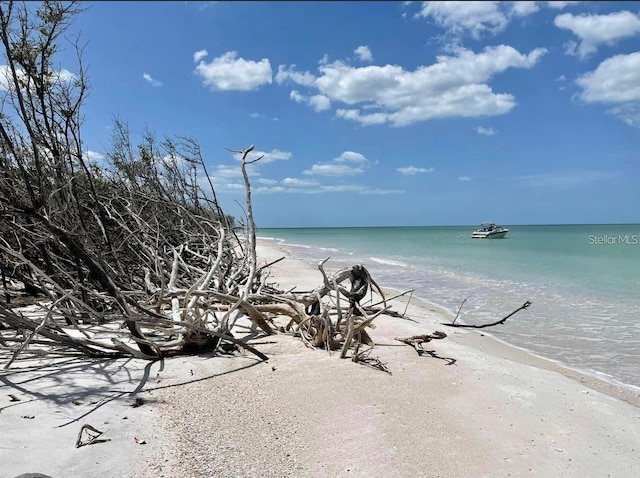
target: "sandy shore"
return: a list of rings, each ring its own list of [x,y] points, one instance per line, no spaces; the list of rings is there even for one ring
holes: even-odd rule
[[[446,320],[437,308],[412,300],[407,309],[412,321],[382,316],[370,334],[377,345],[372,354],[386,362],[391,375],[338,358],[338,354],[306,348],[299,340],[283,334],[255,340],[254,345],[271,358],[261,363],[249,355],[179,357],[152,364],[133,360],[122,363],[69,363],[66,370],[44,366],[2,374],[0,401],[2,433],[0,440],[0,478],[38,471],[56,477],[316,477],[494,477],[517,476],[554,477],[640,477],[640,398],[634,393],[560,367],[473,331],[444,328],[439,323]],[[284,288],[312,289],[320,283],[320,273],[290,256],[273,267],[273,279]],[[393,337],[427,333],[443,329],[450,335],[425,347],[433,353],[418,356],[414,349],[395,341]],[[105,431],[104,437],[112,440],[75,449],[75,439],[83,422]],[[273,245],[262,243],[258,249],[261,264],[287,254]],[[145,400],[141,407],[130,407],[136,397]],[[403,311],[405,304],[398,299],[393,308]],[[16,394],[22,401],[11,403],[8,394]]]

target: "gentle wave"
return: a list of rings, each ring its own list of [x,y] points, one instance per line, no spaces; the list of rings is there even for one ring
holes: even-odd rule
[[[256,238],[261,240],[270,241],[284,242],[284,239],[283,239],[276,237],[258,236],[256,236]]]
[[[369,257],[369,260],[382,264],[400,267],[406,267],[409,265],[405,263],[400,261],[394,260],[375,257]]]
[[[507,325],[490,330],[492,335],[506,342],[585,373],[594,374],[593,370],[608,376],[607,380],[635,387],[640,386],[638,375],[640,367],[640,338],[633,319],[640,312],[627,304],[614,304],[588,297],[581,297],[552,289],[546,284],[491,278],[481,275],[422,264],[375,256],[366,256],[362,261],[379,283],[402,290],[410,288],[415,290],[415,297],[442,309],[451,316],[455,316],[463,300],[467,299],[460,312],[460,321],[464,323],[483,323],[501,318],[517,308],[526,300],[531,300],[533,305],[508,320]],[[332,258],[332,262],[337,268],[354,263],[354,256],[343,253]],[[296,244],[309,260],[320,255],[320,249]],[[612,356],[616,350],[633,364],[629,367],[616,363]]]

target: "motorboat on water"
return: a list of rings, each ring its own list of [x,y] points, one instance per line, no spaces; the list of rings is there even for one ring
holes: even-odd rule
[[[493,223],[482,223],[480,228],[472,233],[471,238],[486,238],[491,239],[500,238],[504,238],[509,231],[509,229],[497,225]]]

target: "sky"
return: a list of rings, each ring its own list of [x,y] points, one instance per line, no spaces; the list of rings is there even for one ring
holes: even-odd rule
[[[492,222],[503,224],[640,223],[640,2],[88,2],[69,33],[80,33],[85,45],[83,56],[91,88],[85,106],[84,143],[89,156],[100,158],[108,151],[114,117],[124,120],[135,133],[147,128],[159,137],[190,136],[200,144],[220,202],[227,214],[243,217],[244,191],[238,158],[224,148],[239,150],[252,146],[264,158],[250,166],[254,218],[258,228],[287,227],[466,225]],[[61,53],[61,67],[75,72],[70,47]]]

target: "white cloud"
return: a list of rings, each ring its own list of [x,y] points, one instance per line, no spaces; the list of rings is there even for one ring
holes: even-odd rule
[[[286,178],[280,184],[272,186],[262,186],[255,189],[254,193],[267,193],[272,194],[276,193],[303,194],[349,193],[354,193],[364,195],[378,195],[401,194],[405,192],[402,190],[388,190],[377,188],[371,188],[366,186],[355,184],[323,185],[316,182],[313,184],[305,184],[312,182],[299,179],[291,178]]]
[[[621,11],[605,15],[596,15],[586,14],[577,16],[567,13],[557,16],[554,21],[555,25],[559,28],[569,30],[580,39],[579,45],[572,41],[565,43],[565,51],[569,54],[585,58],[596,51],[600,45],[613,45],[619,39],[633,36],[640,33],[640,17],[628,11]]]
[[[294,178],[287,177],[281,181],[283,185],[291,187],[306,187],[317,186],[320,184],[314,180],[308,180],[304,179]]]
[[[162,84],[161,82],[151,77],[152,76],[147,73],[144,73],[143,76],[144,79],[154,87],[161,86]]]
[[[546,5],[551,8],[560,10],[565,8],[568,6],[573,6],[582,3],[584,3],[580,1],[549,1],[545,3],[547,4]]]
[[[245,190],[244,182],[243,182],[241,170],[239,166],[218,165],[211,170],[211,179],[215,187],[216,192],[219,193],[240,192]],[[255,176],[252,170],[252,181],[260,182],[260,178]],[[205,187],[208,184],[204,183]]]
[[[362,108],[338,108],[335,116],[365,125],[389,123],[395,126],[402,126],[434,118],[453,117],[473,117],[506,114],[516,105],[515,98],[507,93],[494,93],[487,83],[493,76],[510,68],[532,68],[547,51],[540,47],[527,54],[522,54],[512,47],[504,45],[486,47],[480,54],[458,47],[452,56],[437,56],[435,64],[419,67],[412,72],[396,65],[352,67],[341,61],[319,65],[320,76],[309,82],[308,73],[302,74],[302,85],[311,85],[333,103],[342,103],[349,106],[358,105]],[[289,69],[286,78],[295,82],[295,72]]]
[[[303,174],[311,175],[334,176],[341,176],[359,174],[363,172],[363,168],[349,166],[345,164],[327,163],[322,164],[318,163],[313,165],[311,169],[303,171]]]
[[[62,69],[58,71],[53,73],[54,78],[58,80],[63,82],[67,82],[78,79],[78,77],[73,73],[65,69]]]
[[[425,18],[432,18],[440,27],[444,28],[450,33],[456,35],[468,32],[473,37],[477,39],[484,33],[496,33],[503,30],[508,23],[507,16],[499,2],[495,1],[424,1],[420,12],[415,16]]]
[[[369,162],[362,154],[350,151],[344,151],[339,157],[335,158],[330,163],[316,163],[310,169],[303,171],[303,174],[308,175],[335,176],[343,176],[354,175],[363,173]]]
[[[270,185],[274,185],[278,184],[278,181],[274,179],[260,178],[259,177],[257,181],[259,184]]]
[[[292,90],[290,93],[290,99],[291,99],[298,103],[302,103],[306,101],[306,97],[296,90]]]
[[[329,98],[323,95],[315,95],[308,98],[308,103],[315,111],[319,112],[327,110],[331,108],[331,102]]]
[[[255,150],[250,152],[247,156],[247,161],[252,161],[261,157],[258,164],[267,164],[275,161],[282,160],[290,160],[292,157],[292,153],[287,151],[282,151],[274,148],[271,152],[257,151]],[[241,154],[235,152],[234,157],[238,162],[241,158]]]
[[[579,97],[586,102],[594,102],[617,103],[640,100],[640,51],[626,55],[622,54],[614,56],[605,60],[594,70],[583,75],[577,79],[576,83],[584,89]]]
[[[512,7],[511,12],[516,16],[520,17],[529,15],[539,11],[538,2],[534,1],[512,1]]]
[[[386,113],[374,113],[365,115],[361,115],[359,110],[338,109],[336,112],[336,116],[344,119],[348,119],[359,123],[364,126],[367,126],[386,123],[389,119]]]
[[[454,37],[457,44],[460,36],[468,35],[477,40],[486,35],[495,35],[505,30],[508,24],[514,19],[527,17],[539,11],[542,5],[559,10],[582,2],[577,1],[540,2],[534,1],[425,1],[421,4],[420,11],[413,17],[430,19],[438,26],[445,30],[445,37]]]
[[[525,17],[538,11],[540,2],[528,1],[507,2],[503,1],[426,1],[422,3],[421,10],[414,16],[420,18],[431,18],[437,25],[446,30],[447,35],[456,37],[465,34],[471,35],[475,40],[486,34],[494,35],[504,30],[513,17]]]
[[[340,163],[345,163],[349,162],[363,165],[369,163],[365,156],[359,153],[351,151],[345,151],[338,157],[333,160]]]
[[[102,162],[105,158],[103,154],[89,150],[84,152],[83,157],[86,161],[93,163],[98,163]]]
[[[458,179],[460,181],[467,182],[472,180],[473,179],[468,176],[459,176]]]
[[[14,87],[11,79],[12,77],[11,71],[8,65],[0,65],[0,90],[5,91],[13,90]],[[51,72],[50,81],[52,83],[62,82],[63,83],[79,79],[75,74],[65,69]],[[24,79],[25,75],[22,69],[16,68],[16,74],[19,79]]]
[[[404,175],[415,175],[421,173],[430,173],[435,171],[436,170],[432,167],[428,168],[422,168],[411,166],[407,166],[409,167],[403,167],[397,168],[398,172]]]
[[[478,126],[476,129],[477,133],[482,135],[491,136],[495,135],[498,132],[492,128],[493,127],[485,128],[481,126]]]
[[[354,51],[354,52],[360,61],[365,62],[371,62],[373,61],[373,57],[371,52],[368,46],[365,45],[357,47]]]
[[[613,115],[623,120],[628,125],[636,127],[640,127],[640,101],[636,101],[622,104],[614,107],[608,110],[608,113]]]
[[[269,152],[259,151],[255,150],[249,153],[247,160],[252,161],[258,158],[263,157],[258,161],[247,165],[247,169],[252,183],[259,185],[255,190],[259,190],[263,192],[278,192],[274,189],[282,189],[283,186],[280,181],[270,178],[264,178],[261,176],[262,166],[277,161],[289,161],[293,156],[291,152],[273,149]],[[216,190],[222,192],[243,192],[245,187],[243,181],[241,168],[238,164],[230,165],[221,164],[214,167],[212,175]],[[235,160],[239,161],[242,156],[238,153],[231,154]]]
[[[575,170],[573,171],[560,171],[549,173],[544,173],[521,176],[510,178],[519,186],[526,187],[556,189],[568,189],[593,183],[616,178],[618,174],[614,172],[587,170]]]
[[[305,86],[313,86],[315,82],[315,77],[309,72],[299,72],[295,71],[295,65],[279,65],[277,74],[275,75],[275,79],[278,84],[282,84],[288,80],[294,81],[292,82]]]
[[[584,90],[577,97],[586,103],[602,103],[614,106],[607,113],[617,116],[628,124],[634,126],[640,126],[640,52],[636,52],[626,55],[617,55],[603,61],[596,69],[581,76],[574,81]]]
[[[242,173],[239,166],[217,165],[212,175],[216,178],[222,178],[227,179],[234,178],[238,178],[242,177]]]
[[[203,50],[196,51],[193,55],[193,59],[194,63],[198,63],[201,60],[208,55],[208,51],[205,49],[201,49]]]
[[[290,93],[290,99],[298,103],[302,103],[307,104],[313,109],[317,112],[325,111],[331,108],[331,102],[329,98],[323,95],[314,95],[310,97],[303,95],[297,90],[292,90]]]
[[[214,59],[210,63],[200,60],[196,67],[196,72],[203,80],[203,84],[214,90],[229,91],[233,90],[238,91],[248,91],[257,89],[262,85],[272,83],[272,72],[270,62],[266,57],[259,61],[247,60],[237,57],[237,51],[230,51]],[[200,52],[195,52],[194,57]]]
[[[554,79],[554,81],[561,82],[567,81],[566,80],[566,79],[565,75],[560,75],[560,76]]]

